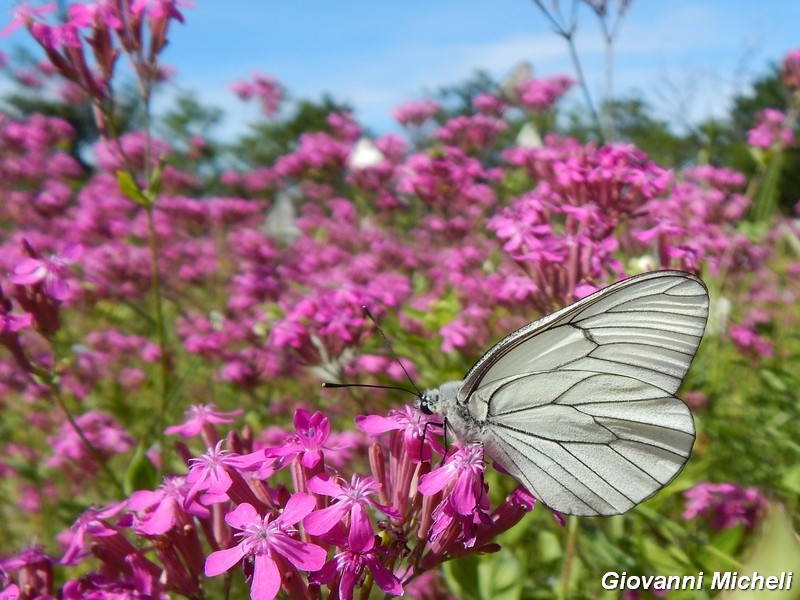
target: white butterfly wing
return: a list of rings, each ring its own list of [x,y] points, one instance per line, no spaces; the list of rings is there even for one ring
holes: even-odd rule
[[[473,417],[484,425],[482,438],[487,454],[549,507],[562,513],[582,515],[609,515],[622,513],[654,494],[676,476],[688,458],[694,441],[694,426],[690,410],[674,395],[689,367],[704,330],[708,309],[708,296],[704,284],[695,276],[677,271],[660,271],[629,278],[514,332],[499,342],[469,371],[457,395],[457,401],[468,406]]]

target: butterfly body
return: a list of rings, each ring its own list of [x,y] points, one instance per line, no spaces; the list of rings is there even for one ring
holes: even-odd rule
[[[674,396],[690,364],[703,333],[708,311],[707,289],[696,276],[678,271],[661,271],[636,276],[607,287],[567,307],[523,327],[502,339],[469,370],[463,381],[452,381],[423,393],[417,403],[422,412],[443,415],[448,428],[463,442],[482,442],[485,453],[549,507],[562,513],[584,515],[610,515],[623,513],[655,493],[679,473],[691,453],[695,432],[691,413],[684,403]]]

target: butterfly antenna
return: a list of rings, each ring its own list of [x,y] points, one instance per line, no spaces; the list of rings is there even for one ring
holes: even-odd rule
[[[337,383],[323,382],[322,387],[329,389],[339,388],[358,387],[381,389],[389,389],[403,391],[415,396],[415,397],[419,397],[419,393],[403,387],[397,386],[370,384],[349,383],[341,384]]]
[[[380,326],[377,320],[366,305],[362,305],[362,310],[366,316],[372,321],[380,335],[384,343],[391,355],[397,362],[405,374],[412,387],[416,390],[415,396],[421,397],[422,393],[415,384],[413,380],[403,364],[399,356],[395,352],[388,338]]]

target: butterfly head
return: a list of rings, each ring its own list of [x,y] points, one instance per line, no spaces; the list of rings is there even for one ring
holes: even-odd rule
[[[414,404],[415,408],[427,415],[436,414],[446,416],[453,408],[457,402],[457,394],[463,382],[461,381],[449,381],[434,389],[426,390],[420,393]]]
[[[426,390],[421,393],[414,402],[414,407],[426,415],[431,415],[436,413],[440,402],[440,394],[438,389]]]

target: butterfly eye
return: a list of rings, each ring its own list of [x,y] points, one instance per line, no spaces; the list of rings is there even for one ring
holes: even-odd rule
[[[427,392],[420,395],[414,402],[414,407],[421,412],[426,415],[432,415],[433,411],[431,408],[431,399]]]

